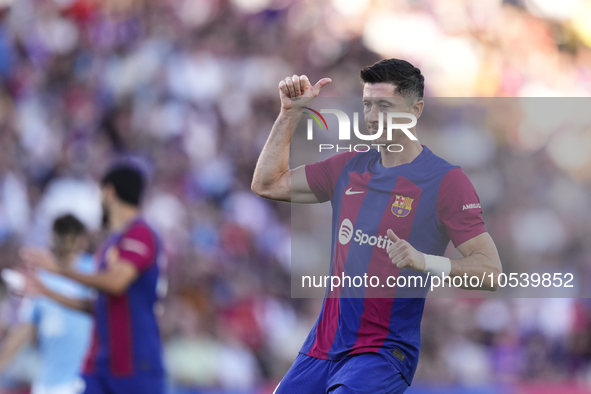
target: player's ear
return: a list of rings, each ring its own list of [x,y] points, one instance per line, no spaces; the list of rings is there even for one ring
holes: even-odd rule
[[[417,101],[412,105],[411,110],[417,119],[419,119],[422,113],[424,106],[424,102],[422,99]]]

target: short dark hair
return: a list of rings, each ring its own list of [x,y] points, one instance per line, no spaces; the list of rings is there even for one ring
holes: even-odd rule
[[[77,236],[86,235],[86,228],[82,222],[72,214],[66,214],[56,218],[53,223],[52,229],[55,234],[59,236],[67,236],[72,235]]]
[[[419,68],[415,67],[410,63],[404,60],[396,59],[392,58],[379,61],[372,65],[363,68],[360,72],[360,78],[363,83],[390,83],[396,85],[395,93],[407,98],[415,98],[419,100],[423,98],[424,90],[424,78]]]
[[[128,204],[135,206],[139,206],[145,185],[144,177],[141,171],[136,167],[129,165],[118,165],[109,170],[104,176],[101,181],[101,186],[112,185],[116,194],[119,199]]]

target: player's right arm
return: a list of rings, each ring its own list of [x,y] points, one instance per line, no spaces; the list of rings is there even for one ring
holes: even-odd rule
[[[330,78],[324,78],[312,86],[305,75],[299,76],[295,75],[286,78],[279,83],[279,91],[281,103],[281,110],[257,162],[251,187],[252,191],[259,196],[273,200],[300,203],[315,203],[319,202],[309,185],[306,176],[304,165],[294,169],[289,168],[290,145],[293,133],[302,115],[304,109],[319,93],[322,87],[331,82]]]
[[[91,299],[77,298],[68,297],[61,294],[53,291],[47,288],[45,288],[42,293],[47,297],[68,308],[87,313],[92,314],[93,312],[93,302]]]
[[[74,298],[66,296],[52,290],[43,284],[43,283],[38,277],[35,271],[32,270],[27,273],[27,292],[29,295],[44,296],[51,299],[60,304],[68,308],[91,314],[93,311],[93,302],[91,299],[83,298]]]
[[[111,247],[107,255],[108,264],[106,269],[94,274],[88,274],[79,272],[67,266],[62,266],[58,264],[52,253],[46,250],[31,248],[22,248],[20,255],[25,264],[32,267],[39,267],[56,274],[62,275],[86,286],[113,295],[120,295],[126,291],[129,286],[136,280],[140,273],[139,265],[143,262],[150,261],[150,259],[143,259],[139,262],[131,262],[126,259],[121,259],[117,248]],[[40,293],[67,307],[84,311],[89,311],[89,305],[92,306],[91,300],[77,299],[73,299],[64,296],[46,287],[37,279],[37,285],[40,289]],[[31,278],[35,278],[34,274]]]
[[[36,329],[33,323],[21,323],[10,330],[0,348],[0,373],[2,373],[12,360],[25,345],[32,342],[36,335]]]

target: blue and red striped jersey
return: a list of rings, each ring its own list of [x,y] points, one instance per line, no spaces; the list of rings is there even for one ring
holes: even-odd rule
[[[103,374],[116,377],[135,377],[144,375],[163,376],[162,347],[154,308],[158,299],[157,288],[159,279],[160,261],[162,256],[160,240],[154,230],[141,218],[137,218],[127,225],[123,231],[111,234],[99,249],[95,257],[98,264],[98,271],[105,270],[108,263],[107,252],[112,246],[118,250],[120,259],[135,266],[140,274],[122,295],[115,295],[99,292],[95,302],[93,339],[84,367],[84,374]]]
[[[320,202],[330,201],[333,208],[330,276],[377,276],[383,281],[387,276],[420,275],[427,279],[427,275],[410,269],[401,270],[393,265],[386,252],[388,241],[386,233],[389,228],[401,239],[405,239],[420,252],[443,256],[450,240],[457,246],[486,231],[484,225],[478,196],[471,183],[460,167],[451,165],[423,145],[423,150],[412,162],[388,168],[381,165],[381,153],[375,149],[363,153],[347,152],[338,154],[326,160],[305,166],[305,171],[308,184]],[[420,339],[420,325],[428,286],[412,289],[367,286],[358,288],[345,286],[328,291],[323,303],[320,315],[299,352],[321,359],[338,360],[348,355],[373,352],[383,354],[398,368],[410,385],[418,363]]]

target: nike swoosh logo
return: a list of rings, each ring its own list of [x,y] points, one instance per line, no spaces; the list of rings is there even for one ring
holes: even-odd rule
[[[351,195],[364,193],[364,191],[352,191],[352,187],[348,189],[345,192],[346,195]]]

